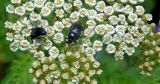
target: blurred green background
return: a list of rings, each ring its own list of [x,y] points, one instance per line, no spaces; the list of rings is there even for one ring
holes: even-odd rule
[[[32,61],[33,59],[31,54],[28,54],[28,52],[20,52],[14,53],[9,50],[9,46],[10,42],[6,41],[5,37],[5,33],[8,31],[4,28],[4,22],[13,18],[14,17],[9,17],[5,11],[5,6],[9,4],[10,2],[10,0],[0,0],[0,84],[32,84],[32,77],[28,72],[28,68],[31,67]],[[146,77],[142,76],[139,74],[138,65],[136,64],[137,65],[133,67],[132,65],[137,62],[135,62],[135,60],[131,59],[134,57],[129,57],[122,61],[115,61],[114,57],[112,56],[106,56],[106,53],[102,52],[101,52],[97,54],[97,58],[101,63],[101,67],[104,71],[102,75],[98,78],[99,84],[160,84],[160,68],[155,68],[152,76],[150,77]],[[153,12],[156,7],[155,4],[158,3],[156,0],[143,0],[146,2],[143,4],[142,4],[145,8],[147,13],[148,12]]]

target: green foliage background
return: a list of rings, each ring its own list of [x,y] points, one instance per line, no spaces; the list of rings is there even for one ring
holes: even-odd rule
[[[32,77],[28,72],[28,68],[31,67],[32,62],[33,58],[31,54],[28,54],[28,52],[20,52],[14,53],[9,50],[9,44],[10,44],[5,38],[5,34],[7,31],[4,27],[4,22],[9,19],[15,20],[14,19],[14,18],[9,16],[5,11],[5,6],[10,3],[10,0],[0,0],[0,84],[32,84]],[[106,55],[106,53],[102,51],[103,52],[98,53],[96,57],[101,63],[101,67],[104,71],[102,75],[102,76],[97,77],[97,79],[99,82],[99,84],[160,84],[160,68],[156,67],[154,71],[152,76],[150,77],[145,77],[140,75],[139,72],[137,65],[138,64],[135,64],[138,61],[133,60],[134,57],[127,57],[125,60],[121,61],[115,61],[114,57],[111,55]],[[149,12],[154,8],[154,0],[145,0],[144,6],[148,13]],[[134,54],[139,54],[140,50],[137,50],[137,53]],[[134,63],[136,66],[132,66]]]

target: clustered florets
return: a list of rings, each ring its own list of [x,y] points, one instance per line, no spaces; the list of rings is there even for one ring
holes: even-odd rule
[[[84,26],[84,34],[81,36],[85,36],[85,38],[83,38],[81,43],[78,44],[82,45],[86,49],[87,53],[89,53],[93,55],[98,51],[102,50],[102,46],[106,46],[106,51],[110,54],[115,53],[115,56],[117,60],[119,59],[123,59],[124,54],[126,54],[130,56],[135,52],[135,47],[138,47],[140,42],[141,42],[148,33],[151,30],[146,22],[152,20],[152,16],[149,14],[144,14],[145,11],[143,7],[139,5],[135,6],[131,6],[131,4],[137,4],[144,2],[141,0],[136,1],[132,0],[122,0],[114,2],[114,4],[109,6],[103,1],[98,1],[94,0],[90,1],[91,0],[85,0],[85,4],[81,1],[80,0],[76,0],[72,3],[68,2],[70,1],[65,2],[64,0],[55,0],[54,2],[50,2],[46,0],[35,0],[33,1],[27,1],[24,5],[13,8],[15,7],[11,4],[6,7],[8,13],[14,13],[18,15],[23,17],[15,23],[10,22],[6,21],[6,27],[15,31],[17,33],[9,33],[7,34],[8,38],[26,39],[29,35],[31,29],[37,26],[45,28],[46,31],[48,36],[52,37],[52,39],[47,39],[51,46],[53,41],[56,44],[61,44],[65,42],[65,39],[67,35],[68,34],[64,33],[67,29],[71,27],[72,23],[78,22],[82,22]],[[47,20],[43,18],[47,17],[51,17],[51,12],[52,14],[54,10],[55,15],[51,18],[55,19],[54,23],[51,23]],[[14,41],[10,49],[16,51],[18,48],[13,44],[19,44]],[[28,45],[27,47],[29,50],[29,44],[31,44],[30,42],[26,42],[27,40],[25,41],[25,45]],[[23,35],[20,34],[23,29],[26,34],[26,35],[21,36]],[[12,1],[12,3],[20,3],[17,1]],[[88,8],[87,8],[82,5],[88,5]],[[29,17],[24,17],[25,15],[29,15]],[[111,2],[115,0],[113,0],[112,1],[108,1],[109,4]],[[94,41],[93,38],[97,38]],[[127,4],[128,1],[130,4]],[[24,50],[28,50],[26,49],[21,49]],[[38,10],[38,13],[37,11],[33,10]],[[46,48],[44,49],[48,49],[50,48]]]
[[[33,67],[28,71],[34,75],[34,77],[33,82],[37,84],[37,83],[44,84],[51,84],[49,83],[56,84],[72,84],[77,83],[84,84],[88,83],[93,84],[97,84],[97,80],[93,78],[95,75],[99,75],[103,72],[101,71],[103,70],[99,69],[100,63],[93,58],[95,57],[91,56],[89,57],[84,55],[83,57],[82,54],[82,53],[77,52],[73,53],[71,52],[67,52],[65,56],[65,54],[57,54],[59,51],[54,47],[51,49],[54,50],[55,48],[55,51],[51,51],[50,54],[54,55],[53,56],[45,57],[43,52],[41,51],[35,53],[34,58],[35,56],[35,60],[33,63]]]
[[[145,0],[108,0],[104,1],[90,0],[56,0],[52,1],[44,0],[35,0],[27,1],[22,4],[21,0],[11,0],[11,4],[6,7],[6,11],[11,14],[19,16],[19,19],[15,22],[6,21],[4,26],[10,30],[7,34],[7,40],[11,41],[10,49],[15,52],[18,50],[22,50],[23,51],[28,50],[33,53],[36,60],[33,64],[33,68],[31,72],[35,75],[35,81],[42,82],[57,82],[55,83],[61,82],[60,76],[64,79],[63,80],[69,79],[69,82],[76,81],[81,82],[76,72],[73,77],[70,77],[72,71],[62,73],[63,72],[63,67],[59,66],[61,64],[67,67],[74,67],[77,71],[80,67],[77,68],[71,65],[66,62],[68,56],[77,56],[72,54],[66,55],[67,51],[63,48],[66,44],[66,39],[68,35],[68,32],[73,23],[79,22],[82,23],[84,30],[81,36],[83,38],[79,38],[76,43],[79,47],[81,52],[86,53],[81,58],[81,56],[75,59],[71,59],[73,63],[75,62],[79,63],[83,61],[81,59],[88,60],[92,60],[88,64],[84,60],[84,66],[92,66],[93,59],[93,55],[100,51],[104,48],[108,54],[114,54],[116,60],[122,60],[125,54],[130,56],[134,54],[135,50],[144,39],[146,35],[150,32],[150,27],[146,22],[152,20],[152,15],[146,14],[144,8],[140,4]],[[37,27],[41,27],[45,29],[47,33],[47,35],[40,39],[31,39],[30,36],[32,29]],[[58,58],[59,59],[62,55],[64,59],[66,59],[63,63],[59,60],[60,64],[57,65],[57,60],[54,59]],[[84,81],[90,82],[90,75],[85,76],[86,77]],[[88,72],[92,72],[97,73],[94,69]],[[77,73],[81,75],[87,75],[82,72],[83,73]],[[49,73],[45,71],[50,69]],[[62,68],[62,72],[61,71],[60,67]],[[92,81],[96,82],[94,79]],[[86,72],[87,70],[83,70]],[[16,5],[19,4],[20,6]]]
[[[143,54],[144,59],[142,64],[140,65],[139,66],[140,71],[141,69],[141,74],[147,76],[151,76],[152,74],[152,70],[153,72],[154,67],[160,64],[160,34],[159,32],[155,32],[155,35],[154,32],[156,29],[155,24],[151,24],[152,31],[149,32],[149,33],[144,40],[141,45],[144,45],[139,47],[143,50],[144,53]],[[158,29],[159,31],[159,28]]]

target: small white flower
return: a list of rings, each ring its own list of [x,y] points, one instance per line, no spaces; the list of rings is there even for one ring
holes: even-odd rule
[[[41,20],[41,15],[34,12],[30,13],[30,16],[29,17],[31,21],[34,21]]]
[[[124,21],[122,21],[121,20],[120,25],[128,26],[130,24],[126,21],[128,20]]]
[[[144,34],[147,35],[149,33],[150,29],[151,28],[145,25],[143,26],[141,27],[143,28],[141,28]]]
[[[56,58],[57,58],[60,52],[58,48],[54,46],[49,50],[49,55],[55,59]]]
[[[18,49],[19,43],[18,42],[14,42],[10,44],[10,50],[14,52],[16,52]]]
[[[95,6],[96,4],[96,0],[85,0],[85,3],[89,5],[90,6]]]
[[[72,22],[76,22],[80,19],[79,18],[80,13],[75,11],[76,12],[72,12],[70,15],[70,19]]]
[[[26,24],[28,29],[32,29],[33,28],[32,21],[28,20],[27,20]]]
[[[123,22],[127,20],[126,19],[125,15],[121,14],[119,14],[118,17],[119,17],[119,21]]]
[[[57,9],[55,12],[57,17],[62,18],[64,17],[64,10],[62,9]]]
[[[65,11],[69,13],[70,12],[72,8],[72,4],[68,3],[65,3],[63,7]]]
[[[97,11],[96,11],[93,9],[89,10],[88,9],[88,14],[87,15],[88,19],[95,19],[96,15],[97,15]]]
[[[136,6],[136,11],[134,12],[138,15],[143,15],[145,11],[146,10],[142,7],[144,6]]]
[[[22,27],[16,23],[13,25],[13,31],[14,29],[16,33],[20,32],[22,29]]]
[[[133,13],[133,9],[134,10],[132,6],[130,5],[126,5],[124,8],[124,13],[126,14]]]
[[[106,28],[106,33],[109,34],[114,34],[115,33],[115,29],[112,25],[108,25],[107,23]]]
[[[51,2],[47,2],[45,5],[45,7],[49,8],[51,10],[55,9],[54,8],[54,4]]]
[[[113,39],[112,37],[113,42],[118,42],[119,43],[123,41],[123,36],[122,36],[118,34],[114,34]]]
[[[54,27],[53,26],[49,26],[45,28],[45,29],[47,33],[47,35],[52,36],[54,35],[55,31],[54,32]]]
[[[86,23],[88,27],[89,28],[93,29],[96,25],[96,22],[93,20],[88,20]]]
[[[95,50],[95,49],[89,47],[88,46],[85,50],[86,55],[88,56],[92,56],[96,53]]]
[[[115,29],[118,34],[123,36],[125,34],[126,28],[125,26],[121,25],[117,25]]]
[[[96,6],[97,7],[95,7],[97,11],[102,12],[103,12],[106,6],[104,1],[99,1]]]
[[[6,40],[12,41],[14,37],[14,33],[6,33]]]
[[[45,0],[34,0],[34,7],[41,8],[43,7],[45,2],[47,1]]]
[[[81,0],[75,0],[73,4],[73,6],[78,7],[76,8],[81,8],[83,4],[82,4]]]
[[[30,36],[31,30],[29,29],[23,29],[22,32],[22,37],[26,37]]]
[[[87,16],[87,12],[88,14],[87,9],[83,8],[82,7],[79,11],[81,17],[83,17]]]
[[[19,22],[23,24],[26,24],[27,20],[27,17],[23,17],[22,19],[21,17],[19,21],[16,22]]]
[[[56,21],[54,24],[54,30],[58,31],[59,32],[63,30],[64,28],[64,26],[62,22]]]
[[[32,45],[31,43],[29,47],[31,48],[29,49],[31,53],[33,53],[37,52],[38,46],[39,48],[39,43],[33,43]]]
[[[138,33],[137,37],[140,42],[144,40],[144,36],[145,37],[143,33]]]
[[[130,0],[128,1],[132,4],[137,4],[137,0]]]
[[[104,8],[104,13],[109,16],[110,14],[111,16],[114,12],[114,10],[112,6],[108,6]]]
[[[97,40],[95,42],[94,40],[93,47],[96,51],[101,51],[102,49],[103,43],[101,41]]]
[[[122,51],[116,51],[115,54],[115,59],[118,60],[123,60],[124,56],[124,52]]]
[[[94,74],[95,76],[95,70],[90,70],[89,69],[88,74],[91,78]]]
[[[145,14],[144,16],[147,21],[151,21],[153,16],[150,14]]]
[[[22,18],[24,19],[21,19],[16,22],[17,24],[18,25],[22,27],[26,26],[24,22],[28,21],[27,20],[27,18]]]
[[[128,20],[131,22],[135,22],[138,18],[138,16],[134,13],[130,13],[128,17]]]
[[[5,23],[5,27],[9,29],[13,29],[12,28],[14,24],[14,23],[7,21]]]
[[[144,24],[145,25],[144,21],[140,20],[142,19],[141,18],[137,19],[135,24],[136,26],[141,28]]]
[[[44,53],[45,52],[39,51],[37,52],[35,52],[34,55],[35,58],[40,58],[45,56]]]
[[[42,20],[42,18],[39,22],[38,28],[39,27],[47,28],[45,27],[49,26],[48,20]]]
[[[47,7],[42,7],[40,15],[41,13],[41,15],[46,17],[49,16],[51,14],[51,10]]]
[[[102,39],[102,40],[104,44],[108,44],[112,42],[112,36],[108,34],[105,34]]]
[[[82,45],[85,47],[87,47],[91,45],[91,43],[90,39],[86,38],[83,38],[82,41]]]
[[[29,47],[30,43],[26,40],[22,40],[19,45],[19,49],[23,51],[27,50]]]
[[[67,73],[63,73],[62,76],[62,78],[67,80],[68,78],[69,80],[69,74]]]
[[[41,69],[37,70],[35,73],[36,77],[40,77],[43,73]]]
[[[97,25],[95,28],[95,32],[99,35],[104,35],[106,31],[106,26],[104,25]]]
[[[14,13],[15,9],[13,5],[9,4],[6,8],[6,11],[9,13]]]
[[[129,56],[133,55],[135,51],[135,48],[133,47],[127,47],[125,51]]]
[[[134,36],[137,36],[139,32],[138,29],[138,27],[134,26],[132,26],[130,30],[129,28],[129,32]]]
[[[64,35],[61,33],[56,33],[53,38],[53,41],[56,43],[62,43],[64,40]]]
[[[19,42],[23,40],[24,38],[19,34],[15,34],[14,36],[14,40],[15,42]]]
[[[23,5],[27,11],[33,11],[34,10],[34,6],[33,2],[29,1],[27,2]]]
[[[114,10],[118,12],[120,12],[124,11],[124,9],[123,5],[119,3],[115,3],[113,6]]]
[[[131,42],[131,43],[134,47],[138,47],[139,45],[139,40],[137,39],[133,39]]]
[[[110,54],[115,52],[116,50],[116,46],[112,44],[108,44],[107,48],[106,46],[106,51]]]
[[[62,21],[64,26],[69,28],[70,26],[71,28],[71,20],[69,18],[66,18],[62,19]]]
[[[133,38],[133,37],[130,33],[126,33],[124,36],[124,41],[129,44],[130,43],[132,42]]]
[[[36,68],[40,66],[40,62],[38,61],[34,61],[32,64],[33,67]]]
[[[84,35],[87,37],[92,37],[94,34],[94,30],[89,28],[88,28],[84,30]]]
[[[128,45],[124,42],[121,42],[119,46],[119,49],[122,50],[126,50],[127,46]]]
[[[100,63],[97,61],[96,60],[93,64],[93,67],[96,68],[100,67]]]
[[[54,0],[54,3],[56,7],[62,7],[64,5],[65,1],[63,0]]]
[[[119,20],[119,18],[117,16],[113,15],[108,18],[108,19],[110,22],[110,24],[114,25],[118,24]]]
[[[11,3],[13,3],[16,4],[14,3],[20,4],[21,2],[21,0],[11,0]]]
[[[15,14],[22,16],[26,13],[26,11],[24,7],[22,6],[18,6],[20,7],[16,7],[15,10]]]
[[[102,13],[100,13],[96,15],[96,20],[100,22],[104,22],[105,18],[105,15]]]

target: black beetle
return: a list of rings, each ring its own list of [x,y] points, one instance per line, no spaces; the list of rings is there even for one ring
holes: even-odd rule
[[[30,30],[33,30],[31,32],[31,36],[30,34],[31,39],[41,38],[39,37],[47,34],[47,33],[45,29],[41,27],[37,27]]]
[[[69,32],[68,36],[67,40],[68,38],[67,43],[71,44],[72,43],[76,43],[76,42],[81,35],[82,31],[83,31],[82,24],[79,22],[75,22],[77,23],[73,23],[71,27]]]

